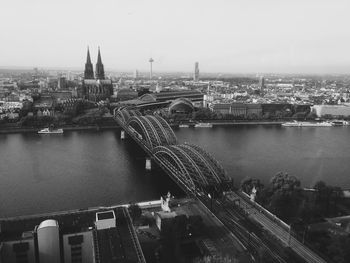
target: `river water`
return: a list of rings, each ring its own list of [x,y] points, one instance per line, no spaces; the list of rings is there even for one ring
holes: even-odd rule
[[[159,168],[150,172],[145,172],[145,155],[135,143],[130,140],[120,141],[120,130],[109,131],[78,131],[66,132],[62,135],[12,134],[0,134],[0,217],[31,214],[62,210],[100,206],[155,199],[169,190],[176,194],[182,193]],[[174,130],[180,142],[190,142],[201,146],[213,155],[223,166],[229,176],[233,178],[237,185],[246,176],[259,178],[263,183],[268,183],[270,177],[280,171],[284,171],[299,178],[305,187],[312,186],[317,180],[323,180],[329,184],[350,188],[350,127],[286,128],[275,126],[239,126],[204,128],[183,128]]]

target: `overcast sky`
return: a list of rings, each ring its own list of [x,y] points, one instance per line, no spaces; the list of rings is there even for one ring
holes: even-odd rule
[[[254,73],[276,72],[281,73],[350,73],[350,0],[344,0],[177,0],[171,1],[161,0],[0,0],[0,66],[33,67],[60,67],[83,68],[86,58],[86,47],[90,45],[91,57],[95,65],[97,57],[97,46],[101,47],[102,59],[106,69],[121,70],[148,70],[148,58],[154,57],[154,71],[192,71],[195,60],[199,62],[201,72]]]

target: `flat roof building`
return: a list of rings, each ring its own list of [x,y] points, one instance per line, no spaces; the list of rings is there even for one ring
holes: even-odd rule
[[[96,229],[99,230],[114,228],[116,227],[116,219],[115,214],[113,210],[111,210],[109,211],[96,213]]]
[[[122,207],[119,207],[114,210],[98,213],[96,215],[96,220],[99,221],[104,221],[108,220],[109,226],[113,225],[112,221],[114,220],[115,227],[107,227],[107,222],[104,222],[103,226],[94,230],[93,234],[96,240],[95,247],[94,245],[96,261],[100,262],[117,263],[130,263],[145,262],[145,261],[137,236],[132,224],[131,219],[126,208]],[[115,222],[115,218],[119,219]],[[96,221],[96,226],[99,224]]]

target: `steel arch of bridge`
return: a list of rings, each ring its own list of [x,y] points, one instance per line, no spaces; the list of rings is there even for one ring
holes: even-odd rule
[[[128,126],[135,127],[135,126],[140,128],[139,131],[141,130],[143,138],[145,138],[147,144],[151,150],[157,146],[166,145],[172,145],[177,143],[176,137],[171,128],[165,120],[160,117],[156,116],[146,115],[148,116],[134,116],[129,118],[126,124]]]
[[[122,122],[122,123],[126,124],[129,119],[134,116],[141,116],[141,113],[139,111],[135,110],[119,109],[120,110],[116,109],[115,108],[114,113],[115,118],[119,118]]]
[[[200,154],[210,165],[212,167],[215,169],[216,173],[221,179],[222,180],[227,180],[227,178],[226,173],[224,169],[221,165],[215,158],[202,148],[197,145],[184,143],[186,144],[183,145],[187,145],[189,146]]]
[[[172,161],[170,162],[175,165],[174,167],[176,171],[177,176],[180,176],[183,181],[189,182],[193,182],[196,188],[201,188],[214,185],[218,185],[226,181],[226,176],[223,169],[214,165],[216,162],[210,155],[206,155],[204,150],[198,150],[198,146],[194,146],[189,144],[184,144],[180,145],[173,145],[156,147],[153,151],[153,155],[160,160],[169,163],[169,157]]]
[[[175,176],[177,180],[189,190],[194,191],[198,188],[203,188],[218,185],[227,181],[226,173],[222,167],[210,154],[200,147],[192,144],[177,144],[177,139],[172,129],[166,121],[159,116],[151,115],[141,116],[140,112],[136,110],[129,110],[126,108],[114,111],[115,118],[130,132],[138,133],[137,137],[147,149],[153,158],[157,159],[165,169]]]
[[[194,192],[196,188],[196,184],[194,182],[190,173],[190,170],[177,154],[169,148],[171,146],[158,146],[153,150],[153,154],[155,158],[156,158],[174,175],[175,175],[178,180],[182,184],[188,189],[190,189],[190,191]]]

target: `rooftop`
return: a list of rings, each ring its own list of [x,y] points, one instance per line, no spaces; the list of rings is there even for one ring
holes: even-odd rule
[[[58,222],[56,220],[50,219],[48,220],[44,220],[46,221],[41,222],[38,228],[39,229],[49,227],[58,227]]]
[[[97,213],[97,219],[99,220],[110,219],[114,219],[115,217],[114,212],[112,211],[106,211],[108,212],[103,212]]]
[[[135,238],[137,238],[130,229],[132,228],[131,222],[129,221],[126,208],[120,207],[115,210],[117,219],[117,227],[115,228],[105,229],[96,231],[97,239],[98,253],[100,262],[108,262],[112,263],[117,262],[126,263],[140,262],[137,249],[135,246]]]

